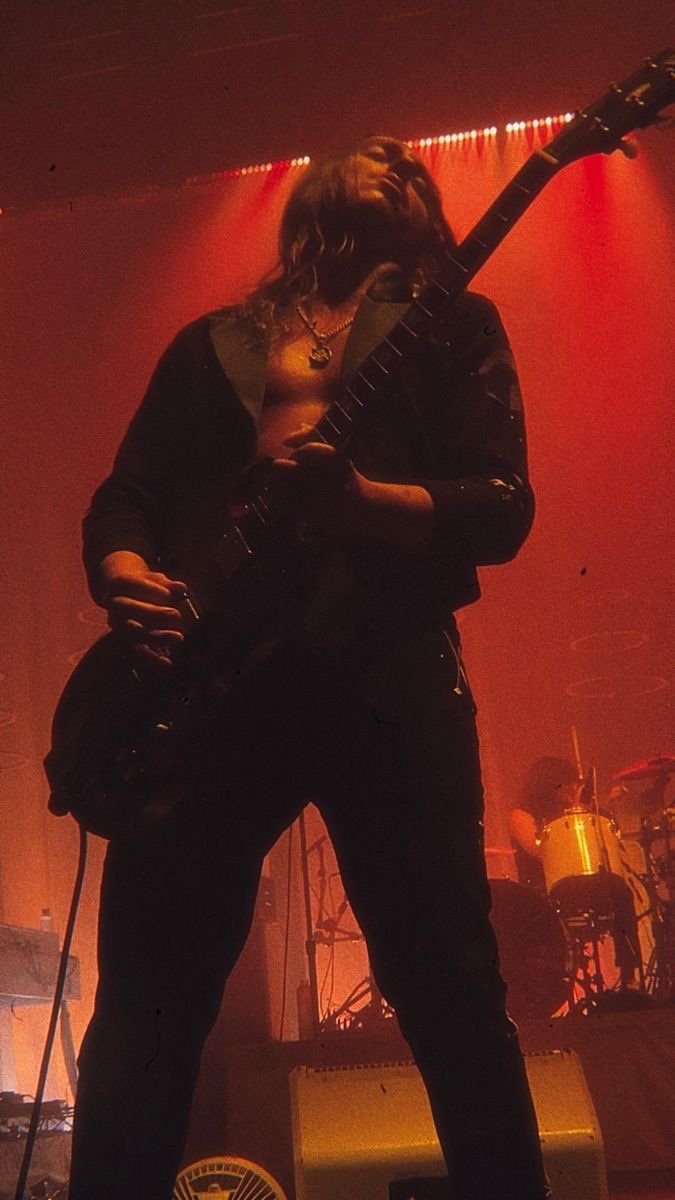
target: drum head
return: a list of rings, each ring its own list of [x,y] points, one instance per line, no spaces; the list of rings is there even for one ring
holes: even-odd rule
[[[507,1008],[516,1021],[533,1017],[549,1017],[563,1005],[568,997],[567,967],[567,943],[563,925],[546,897],[509,879],[492,879],[490,883],[492,898],[491,918],[499,948],[501,973],[507,985]]]

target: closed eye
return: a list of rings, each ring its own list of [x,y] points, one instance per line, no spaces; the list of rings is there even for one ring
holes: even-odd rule
[[[389,161],[389,156],[383,147],[371,147],[373,148],[368,148],[363,151],[363,156],[373,161],[380,163]]]

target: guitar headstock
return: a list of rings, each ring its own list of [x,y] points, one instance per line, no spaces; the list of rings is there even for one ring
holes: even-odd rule
[[[562,166],[589,155],[600,153],[611,153],[617,149],[629,150],[622,139],[636,129],[658,124],[661,111],[675,101],[675,52],[667,48],[658,55],[647,59],[640,70],[618,84],[613,83],[605,95],[597,102],[576,112],[573,119],[545,148],[545,153],[552,156]]]

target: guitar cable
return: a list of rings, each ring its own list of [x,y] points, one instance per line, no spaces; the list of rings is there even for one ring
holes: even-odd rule
[[[50,1019],[39,1072],[30,1124],[15,1193],[14,1200],[25,1200],[25,1189],[40,1119],[41,1110],[47,1078],[67,977],[70,951],[85,873],[87,850],[87,831],[80,825],[79,856],[75,881],[59,964]]]

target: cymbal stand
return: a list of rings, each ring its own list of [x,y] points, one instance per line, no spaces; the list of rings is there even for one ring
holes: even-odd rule
[[[648,817],[643,815],[639,843],[642,848],[647,869],[644,881],[650,905],[650,913],[654,945],[653,959],[647,972],[651,979],[651,994],[666,999],[672,997],[675,986],[675,906],[673,902],[673,873],[671,865],[671,855],[669,821],[666,815],[665,828],[653,829]],[[668,899],[659,894],[659,882],[655,861],[652,851],[652,844],[660,836],[665,836],[665,868]]]
[[[382,1020],[393,1011],[387,1005],[370,972],[356,984],[341,1005],[328,1013],[321,1019],[320,1028],[322,1033],[362,1029],[373,1030],[381,1025]],[[332,946],[340,942],[365,940],[360,930],[341,928],[339,922],[348,905],[346,895],[334,918],[318,915],[314,937],[315,943]],[[361,1004],[365,997],[370,997],[365,1004]]]
[[[382,1022],[393,1012],[387,1005],[372,976],[368,974],[355,986],[342,1004],[324,1017],[320,1018],[320,993],[317,970],[317,945],[333,947],[337,942],[362,941],[364,935],[359,931],[340,927],[340,921],[348,906],[346,895],[333,918],[325,913],[326,871],[323,844],[327,839],[325,835],[320,837],[311,846],[307,844],[304,810],[298,817],[300,837],[303,888],[307,934],[306,946],[309,974],[309,990],[311,1001],[313,1034],[380,1027]],[[315,851],[319,859],[319,893],[316,923],[312,914],[309,856]],[[359,1008],[354,1007],[369,996],[369,1000]]]
[[[654,994],[655,990],[658,986],[658,979],[659,969],[657,959],[656,947],[654,946],[651,950],[647,961],[642,970],[642,977],[643,981],[642,988],[647,994]],[[652,935],[654,932],[654,928],[653,913],[649,913]]]

